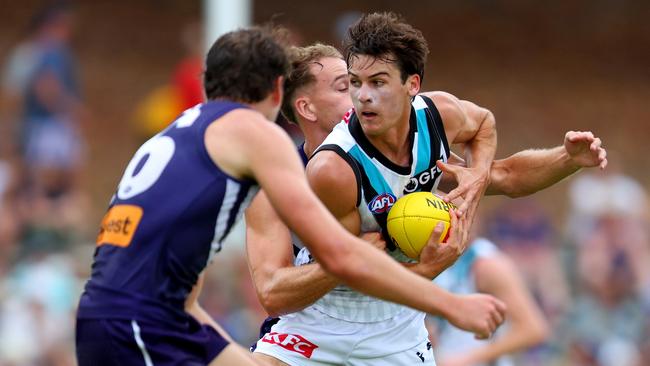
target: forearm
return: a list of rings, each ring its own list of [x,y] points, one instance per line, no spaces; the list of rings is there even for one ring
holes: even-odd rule
[[[310,305],[330,291],[339,283],[336,278],[326,273],[319,264],[314,263],[296,267],[289,267],[280,269],[274,272],[266,282],[263,288],[258,288],[258,296],[262,305],[270,316],[276,316],[300,310]]]
[[[402,265],[410,270],[415,273],[425,278],[433,280],[449,266],[443,266],[439,264],[410,263],[402,263]]]
[[[494,116],[491,112],[486,111],[484,116],[480,123],[475,136],[465,143],[466,148],[465,157],[468,167],[484,169],[486,172],[490,169],[496,152],[497,144],[497,139],[496,124]]]
[[[491,195],[502,194],[512,197],[519,197],[531,194],[548,187],[579,170],[578,166],[573,162],[562,145],[554,148],[538,150],[532,149],[519,152],[505,159],[494,160],[491,171],[491,181],[486,193]]]
[[[447,318],[454,306],[454,299],[453,295],[437,286],[430,281],[414,274],[381,251],[369,245],[348,246],[354,253],[344,253],[334,266],[327,269],[340,278],[347,285],[354,289],[369,295],[389,301],[402,304],[429,313]],[[348,259],[364,257],[364,261],[351,263]]]

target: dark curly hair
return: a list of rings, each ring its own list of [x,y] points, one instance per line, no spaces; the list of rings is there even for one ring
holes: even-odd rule
[[[263,101],[273,89],[275,80],[280,76],[286,77],[290,69],[285,47],[282,43],[281,35],[285,31],[281,28],[261,27],[252,27],[227,33],[217,39],[210,49],[207,55],[204,76],[204,88],[207,99],[225,98],[235,101],[247,103],[253,103]]]
[[[417,74],[423,79],[426,60],[429,52],[427,44],[421,32],[405,22],[402,17],[392,12],[365,14],[354,24],[349,29],[344,45],[346,61],[349,67],[353,58],[361,55],[365,55],[389,62],[395,62],[400,71],[402,82],[405,82],[408,76]]]

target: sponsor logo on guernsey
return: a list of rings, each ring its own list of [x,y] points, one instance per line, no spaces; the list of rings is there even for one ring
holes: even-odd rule
[[[418,191],[431,191],[435,182],[442,173],[442,171],[435,165],[430,169],[422,172],[415,176],[411,177],[404,189],[404,194],[406,194]]]
[[[130,244],[144,212],[141,207],[133,205],[115,205],[107,212],[102,220],[100,230],[96,240],[97,245],[110,244],[121,247],[126,247]]]
[[[380,214],[388,211],[391,206],[396,202],[396,198],[393,194],[389,193],[384,193],[374,197],[368,204],[369,210],[374,214]]]
[[[313,351],[319,347],[300,335],[296,334],[285,334],[274,332],[267,333],[262,339],[262,342],[264,342],[277,345],[289,351],[298,353],[307,358],[311,358]]]

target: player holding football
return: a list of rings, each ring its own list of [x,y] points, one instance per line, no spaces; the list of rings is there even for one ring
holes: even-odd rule
[[[357,358],[370,362],[407,363],[420,356],[429,358],[430,352],[412,351],[394,332],[389,342],[381,341],[382,329],[396,327],[393,320],[358,322],[341,319],[347,315],[322,316],[322,310],[330,311],[322,301],[301,312],[284,317],[280,324],[258,343],[257,353],[263,352],[290,364],[352,363]],[[247,214],[248,232],[248,250],[251,269],[260,299],[269,313],[274,315],[296,310],[309,305],[335,286],[337,281],[329,277],[315,264],[291,268],[292,255],[290,233],[275,217],[262,192],[255,200]],[[305,134],[306,142],[300,150],[307,158],[336,122],[336,116],[350,106],[347,89],[345,65],[334,48],[320,45],[303,49],[302,55],[294,56],[294,72],[286,83],[287,98],[283,110],[286,116],[299,122]],[[495,162],[498,180],[509,177],[513,166],[524,173],[528,159],[549,162],[556,158],[564,156],[560,148],[550,150],[523,152],[503,161]],[[558,179],[577,170],[570,159],[555,162],[539,186],[552,185],[551,179]],[[280,344],[287,336],[298,336],[302,338],[306,335],[310,345],[319,347],[309,353],[309,359],[302,353],[292,351]],[[576,141],[580,146],[579,150],[591,157],[589,147],[593,143],[596,155],[604,153],[597,146],[600,142],[591,136],[591,142],[586,134],[578,133]],[[394,354],[388,356],[382,351],[392,347],[393,351],[402,347],[406,355]],[[432,252],[433,259],[445,248],[431,245],[426,249]],[[492,189],[496,192],[503,188],[510,188],[495,180]],[[349,338],[333,337],[337,329],[348,334]],[[381,344],[380,351],[367,345],[372,343]],[[457,174],[463,171],[454,167],[445,167]],[[406,342],[413,341],[413,337],[406,336]],[[536,189],[531,183],[526,188]],[[421,322],[418,329],[424,329]],[[531,193],[522,191],[515,194]],[[584,159],[580,154],[576,158]]]
[[[253,361],[242,348],[230,342],[214,321],[207,316],[196,301],[202,271],[246,206],[259,184],[280,216],[307,245],[325,269],[352,287],[378,297],[442,315],[455,303],[450,294],[400,266],[382,252],[344,230],[309,189],[300,161],[287,135],[278,126],[268,121],[276,119],[283,97],[282,83],[289,67],[284,50],[267,31],[257,28],[229,32],[217,40],[207,55],[204,85],[208,101],[186,111],[166,129],[142,145],[128,165],[102,222],[90,278],[80,299],[76,328],[76,350],[79,365],[253,365]],[[503,320],[503,304],[486,295],[476,318],[459,320],[465,328],[480,334],[490,334]]]

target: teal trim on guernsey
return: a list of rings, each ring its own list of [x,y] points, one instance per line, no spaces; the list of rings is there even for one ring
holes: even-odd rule
[[[378,194],[387,193],[394,194],[388,183],[387,183],[378,169],[361,150],[357,144],[351,149],[349,150],[349,154],[362,166],[363,170],[369,179],[370,183],[373,188]]]

